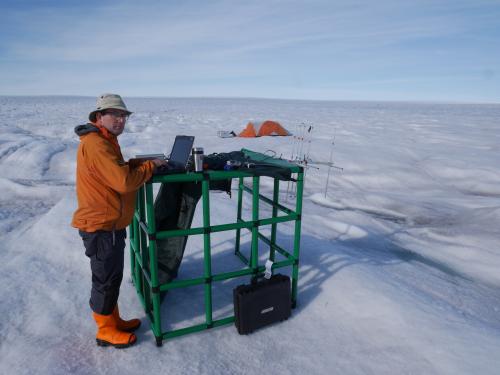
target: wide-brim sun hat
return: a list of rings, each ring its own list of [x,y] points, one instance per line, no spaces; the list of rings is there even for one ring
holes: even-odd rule
[[[97,99],[96,105],[96,109],[89,114],[89,119],[92,123],[96,121],[96,114],[107,109],[116,109],[124,111],[129,115],[134,112],[129,111],[120,95],[115,94],[111,94],[107,93],[109,94],[104,94],[100,95]]]

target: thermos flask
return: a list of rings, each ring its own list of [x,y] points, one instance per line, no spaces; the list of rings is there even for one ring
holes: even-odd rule
[[[192,149],[192,153],[194,165],[194,171],[197,172],[201,172],[203,169],[203,165],[204,151],[202,147],[195,147]]]

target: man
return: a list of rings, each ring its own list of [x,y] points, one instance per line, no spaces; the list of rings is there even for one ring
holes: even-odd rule
[[[158,159],[143,161],[136,160],[124,161],[117,138],[123,131],[130,112],[120,96],[115,94],[105,94],[98,97],[96,109],[89,114],[90,123],[75,127],[75,133],[81,138],[77,153],[76,186],[78,208],[73,215],[72,226],[78,228],[86,250],[85,254],[90,258],[92,281],[90,304],[97,327],[96,341],[99,346],[113,346],[119,348],[127,347],[136,343],[136,337],[132,332],[139,328],[141,322],[138,318],[127,321],[120,319],[117,302],[123,274],[126,228],[131,222],[135,205],[136,190],[151,177],[155,169],[166,162]]]

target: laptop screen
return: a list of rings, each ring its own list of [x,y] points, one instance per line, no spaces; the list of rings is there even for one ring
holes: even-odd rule
[[[180,135],[176,136],[175,140],[170,156],[169,160],[169,164],[175,167],[180,167],[185,168],[190,155],[194,140],[194,136],[186,136]]]

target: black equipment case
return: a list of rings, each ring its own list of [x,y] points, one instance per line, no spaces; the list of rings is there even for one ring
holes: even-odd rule
[[[291,298],[290,277],[281,274],[277,274],[268,279],[263,279],[248,285],[240,285],[233,290],[234,309],[235,317],[235,324],[239,334],[246,334],[251,333],[255,330],[275,322],[282,321],[289,318],[291,314]]]

